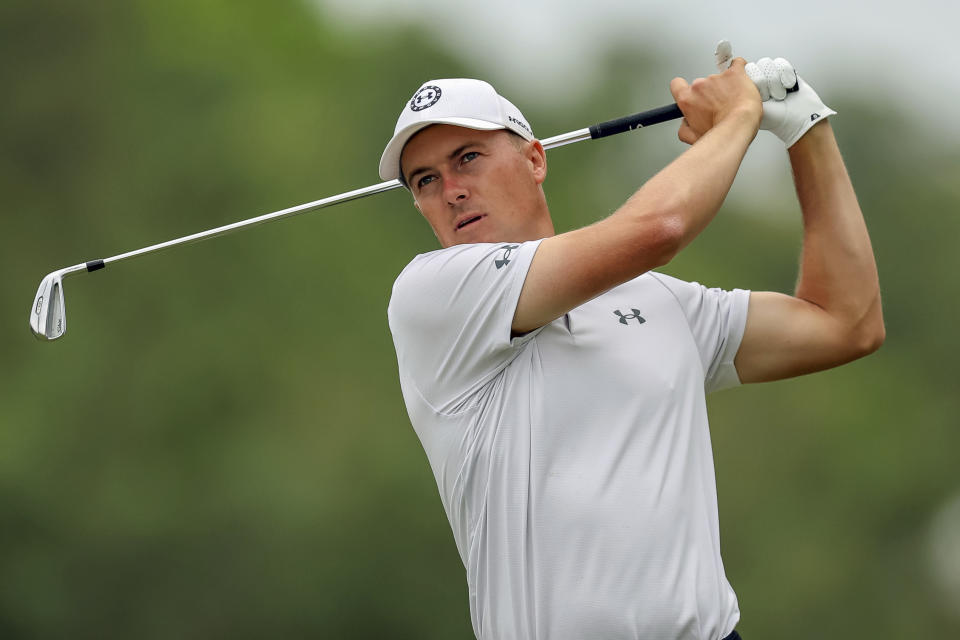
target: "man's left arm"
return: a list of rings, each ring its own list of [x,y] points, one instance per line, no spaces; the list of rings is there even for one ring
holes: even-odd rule
[[[793,296],[771,292],[751,292],[743,339],[734,362],[740,380],[745,383],[782,379],[834,367],[866,355],[878,349],[885,337],[876,264],[865,222],[829,122],[824,118],[788,149],[803,218],[804,234],[800,276]]]

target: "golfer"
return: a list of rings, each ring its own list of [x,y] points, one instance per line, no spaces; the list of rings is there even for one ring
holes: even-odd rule
[[[522,113],[484,81],[461,79],[428,80],[406,103],[379,166],[382,179],[401,179],[444,248],[415,257],[396,279],[388,312],[408,414],[428,456],[466,573],[473,630],[481,639],[573,639],[714,640],[738,637],[739,606],[721,561],[715,480],[704,393],[744,383],[782,379],[836,366],[875,351],[884,339],[877,272],[864,220],[827,118],[833,113],[783,59],[752,62],[737,57],[726,71],[691,83],[676,77],[669,87],[684,115],[678,137],[690,147],[634,193],[614,214],[592,225],[556,235],[542,186],[548,174],[544,150]],[[801,270],[795,294],[718,289],[656,273],[708,225],[718,211],[759,128],[772,130],[787,146],[804,223]]]

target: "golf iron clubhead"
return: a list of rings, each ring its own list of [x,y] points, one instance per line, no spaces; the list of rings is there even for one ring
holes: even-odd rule
[[[62,336],[66,330],[63,284],[63,269],[48,274],[41,282],[36,295],[30,318],[30,328],[37,339],[53,340]]]

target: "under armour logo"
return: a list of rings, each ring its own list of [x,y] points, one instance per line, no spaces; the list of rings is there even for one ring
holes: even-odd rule
[[[627,325],[629,320],[633,319],[637,320],[639,324],[645,323],[645,319],[640,315],[640,311],[636,309],[631,309],[632,314],[624,314],[618,310],[612,312],[618,316],[619,316],[619,322],[622,324]]]
[[[420,111],[434,105],[439,99],[442,93],[440,88],[436,86],[425,86],[420,89],[413,97],[410,102],[410,108],[414,111]]]
[[[820,116],[818,113],[817,113],[813,113],[810,118],[812,122],[821,117]]]
[[[517,249],[520,245],[507,245],[501,248],[502,252],[503,250],[502,258],[496,258],[495,261],[496,268],[499,269],[506,265],[510,263],[509,257],[512,250]]]

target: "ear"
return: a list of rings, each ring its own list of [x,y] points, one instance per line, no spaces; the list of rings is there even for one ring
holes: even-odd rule
[[[545,150],[539,140],[534,140],[527,143],[526,159],[530,162],[534,178],[538,185],[544,183],[547,173],[547,167]]]

